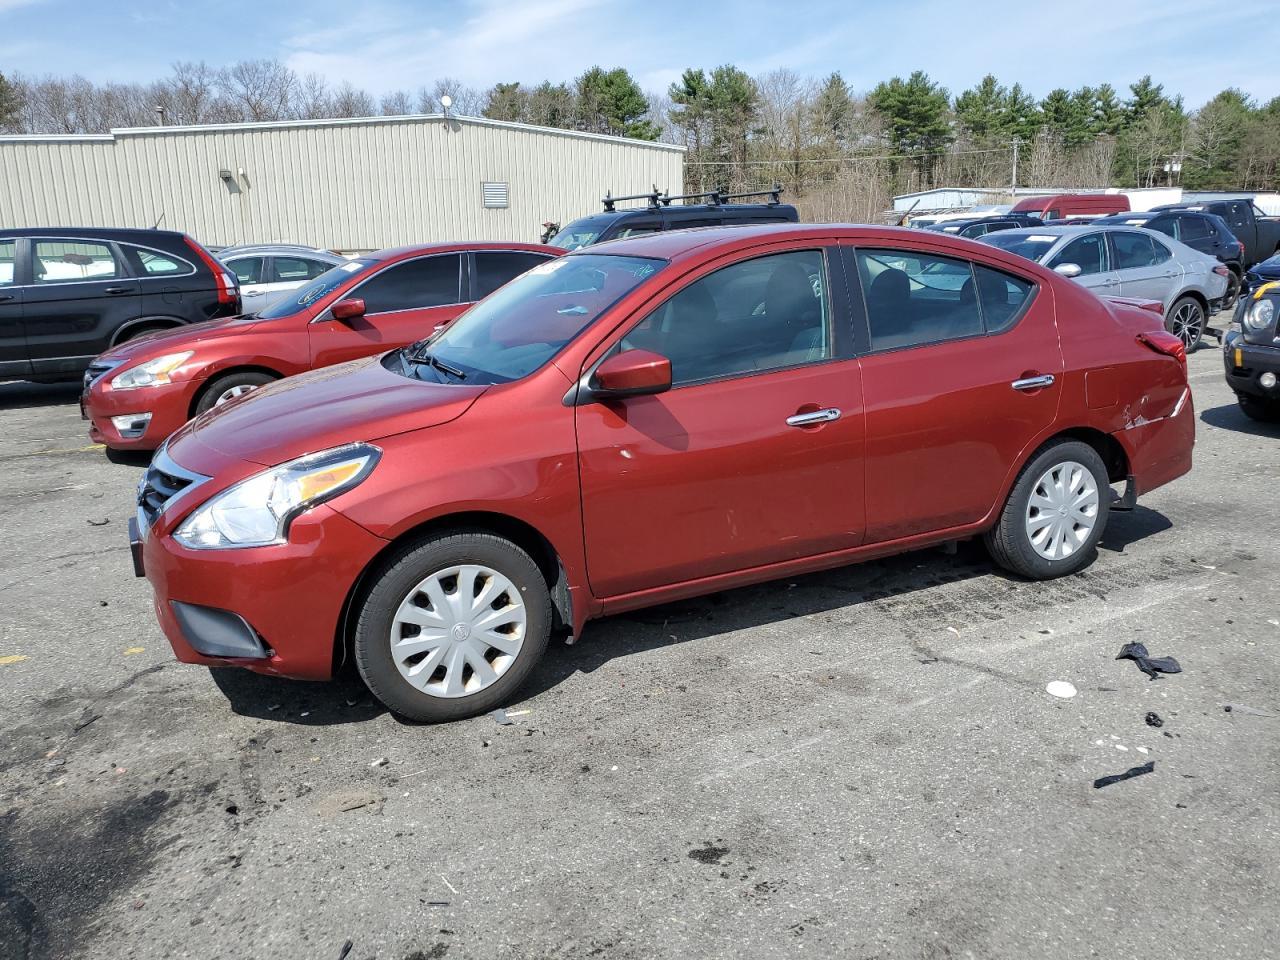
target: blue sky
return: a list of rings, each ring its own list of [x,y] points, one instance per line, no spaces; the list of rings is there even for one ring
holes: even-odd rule
[[[218,65],[250,57],[279,57],[301,72],[318,71],[335,84],[345,80],[379,94],[398,88],[413,89],[447,74],[479,88],[501,80],[569,80],[591,64],[627,67],[649,90],[663,90],[684,68],[732,62],[754,74],[784,66],[814,77],[839,69],[854,89],[863,92],[882,79],[922,68],[956,93],[993,71],[1003,83],[1019,82],[1038,97],[1055,87],[1110,82],[1122,91],[1145,72],[1196,107],[1225,86],[1238,86],[1261,101],[1280,94],[1280,19],[1273,0],[1238,0],[1232,4],[1163,0],[1157,3],[1074,0],[1068,3],[931,0],[741,0],[520,0],[308,0],[303,5],[239,0],[117,0],[108,4],[69,0],[0,0],[0,72],[83,74],[97,81],[144,81],[165,74],[174,60],[203,60]]]

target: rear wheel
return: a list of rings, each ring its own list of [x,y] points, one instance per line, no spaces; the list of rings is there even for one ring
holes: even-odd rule
[[[197,415],[273,381],[277,378],[269,374],[247,371],[238,373],[230,373],[212,380],[201,395],[195,409]]]
[[[1226,291],[1223,297],[1220,309],[1223,312],[1233,310],[1240,294],[1242,283],[1241,276],[1233,270],[1229,273]]]
[[[1165,325],[1167,330],[1180,338],[1183,342],[1188,353],[1194,350],[1200,343],[1204,332],[1206,315],[1204,309],[1198,300],[1190,296],[1184,296],[1175,301],[1170,310]]]
[[[1237,398],[1240,408],[1245,415],[1255,421],[1267,423],[1280,423],[1280,401],[1272,401],[1238,393]]]
[[[1091,563],[1108,518],[1111,494],[1106,467],[1095,450],[1081,441],[1054,441],[1040,450],[1023,469],[1013,487],[995,527],[985,537],[988,548],[998,565],[1029,579],[1048,579],[1074,573]]]
[[[505,704],[526,679],[546,648],[553,618],[550,593],[540,569],[524,550],[503,538],[483,531],[464,531],[431,538],[407,550],[375,579],[360,609],[353,642],[355,662],[369,690],[393,712],[416,721],[441,722],[477,715]]]

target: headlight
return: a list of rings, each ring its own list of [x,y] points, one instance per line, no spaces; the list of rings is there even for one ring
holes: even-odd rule
[[[1270,299],[1260,299],[1253,303],[1245,314],[1243,320],[1243,325],[1252,331],[1259,332],[1264,331],[1270,327],[1275,317],[1275,311],[1273,303]]]
[[[251,477],[227,489],[194,511],[172,535],[178,542],[191,549],[219,549],[269,545],[285,542],[290,521],[300,513],[358,485],[371,473],[380,456],[380,450],[368,444],[356,443],[305,456]]]
[[[171,383],[170,374],[193,356],[193,351],[164,355],[130,368],[111,379],[111,388],[119,390],[146,387]]]

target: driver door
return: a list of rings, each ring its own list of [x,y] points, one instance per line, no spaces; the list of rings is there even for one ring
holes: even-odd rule
[[[343,299],[364,299],[365,311],[363,316],[342,320],[334,319],[330,311],[323,311],[309,326],[312,363],[316,366],[325,366],[379,353],[411,343],[429,336],[435,328],[449,322],[469,306],[462,298],[467,286],[463,271],[463,257],[459,252],[426,256],[391,264],[350,290]]]
[[[856,546],[864,529],[862,383],[857,361],[851,355],[843,279],[831,283],[828,250],[809,248],[767,253],[748,251],[705,271],[637,321],[604,355],[636,347],[655,351],[672,360],[673,388],[661,394],[586,403],[575,408],[588,576],[596,597],[612,597]]]

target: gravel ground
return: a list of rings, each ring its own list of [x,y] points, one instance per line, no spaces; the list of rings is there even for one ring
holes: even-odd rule
[[[140,463],[113,463],[87,441],[72,387],[0,384],[0,460],[5,466],[0,645],[0,958],[337,958],[350,939],[350,960],[431,958],[852,957],[1268,957],[1280,939],[1277,798],[1280,794],[1280,497],[1280,432],[1247,422],[1224,385],[1218,351],[1206,345],[1190,359],[1199,430],[1194,472],[1112,519],[1096,564],[1079,576],[1039,585],[1000,575],[977,546],[919,553],[596,622],[574,648],[553,648],[516,705],[513,726],[482,718],[434,728],[405,725],[378,707],[354,679],[314,685],[176,664],[153,620],[147,583],[131,577],[125,529]],[[1115,653],[1133,639],[1182,662],[1184,673],[1153,682]],[[1098,790],[1092,781],[1150,761],[1155,772]],[[1069,680],[1080,693],[1063,701],[1044,692],[1049,681]]]

